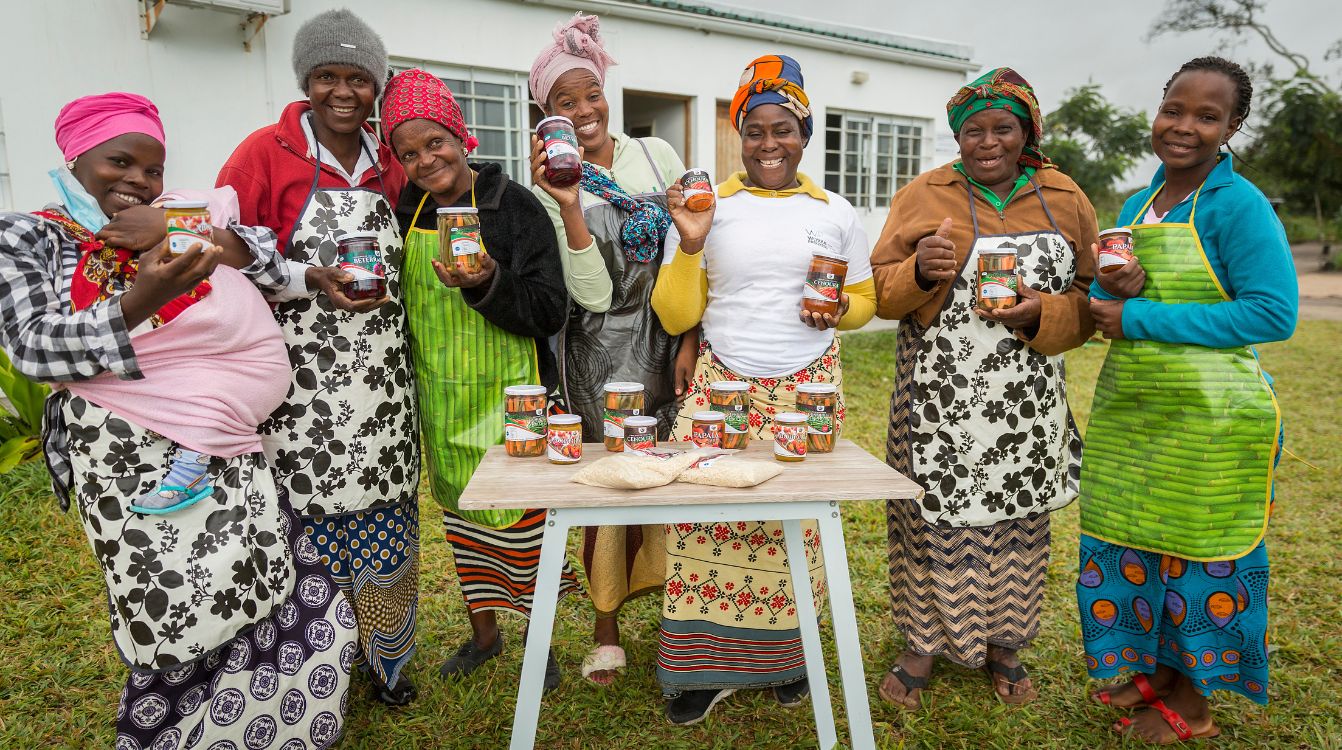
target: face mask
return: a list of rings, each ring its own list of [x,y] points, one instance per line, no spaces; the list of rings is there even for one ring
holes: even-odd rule
[[[108,223],[108,219],[96,200],[81,185],[69,169],[61,166],[50,171],[49,174],[65,209],[72,219],[91,232],[96,233]]]

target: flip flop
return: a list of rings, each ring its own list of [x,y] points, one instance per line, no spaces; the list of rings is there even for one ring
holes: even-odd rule
[[[926,690],[929,684],[929,678],[909,674],[902,665],[897,664],[888,670],[888,674],[892,675],[905,687],[905,698],[909,697],[913,690]],[[918,696],[919,705],[915,707],[910,705],[904,701],[898,700],[887,694],[882,686],[878,686],[878,694],[885,702],[906,710],[915,710],[921,707],[921,695]]]
[[[1148,706],[1160,699],[1154,690],[1145,674],[1138,673],[1130,682],[1139,692],[1144,702],[1125,708],[1137,708],[1143,706]],[[1106,706],[1113,707],[1112,700],[1112,691],[1123,686],[1119,685],[1092,693],[1092,699]]]
[[[597,671],[617,671],[625,668],[627,663],[624,649],[618,645],[598,645],[584,657],[581,666],[581,672],[582,676],[595,684],[602,684],[590,679],[590,675]]]
[[[1220,729],[1213,723],[1204,731],[1195,733],[1180,714],[1167,706],[1162,699],[1158,698],[1149,703],[1149,708],[1156,710],[1175,734],[1175,739],[1164,742],[1154,743],[1160,745],[1168,745],[1195,739],[1210,739],[1220,736]],[[1119,728],[1114,730],[1123,735],[1130,733],[1134,721],[1128,717],[1121,717],[1118,722]]]
[[[1003,703],[1010,705],[1021,705],[1034,701],[1038,696],[1037,690],[1032,686],[1024,692],[1015,692],[1019,684],[1030,676],[1022,665],[1010,667],[998,661],[988,660],[982,668],[988,676],[993,694]],[[1008,685],[1009,695],[1002,695],[997,689],[997,683],[994,677],[994,673],[1004,676]]]

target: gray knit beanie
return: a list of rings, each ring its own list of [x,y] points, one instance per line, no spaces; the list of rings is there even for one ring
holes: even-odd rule
[[[347,9],[338,9],[324,12],[310,19],[300,27],[294,38],[292,63],[300,88],[307,94],[307,79],[312,70],[321,65],[344,64],[355,66],[368,72],[374,80],[376,90],[379,94],[386,84],[388,64],[386,51],[381,37],[362,20]]]

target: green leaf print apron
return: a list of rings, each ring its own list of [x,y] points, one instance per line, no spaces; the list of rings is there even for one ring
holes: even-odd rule
[[[1121,339],[1112,342],[1098,380],[1085,445],[1081,482],[1082,532],[1106,542],[1197,561],[1233,560],[1252,551],[1266,532],[1281,412],[1251,346],[1213,348],[1197,345]],[[1199,188],[1188,222],[1132,225],[1135,252],[1147,274],[1141,297],[1161,303],[1214,304],[1231,299],[1212,270],[1194,224]],[[1155,194],[1136,215],[1144,216]]]
[[[441,506],[475,524],[497,529],[510,527],[523,517],[524,510],[461,510],[456,503],[487,448],[502,443],[504,432],[504,388],[509,385],[540,384],[535,340],[506,331],[488,321],[465,302],[460,289],[443,286],[430,263],[439,256],[438,232],[416,228],[427,194],[417,208],[406,238],[406,259],[402,274],[417,384],[425,460],[427,464],[431,493]],[[476,199],[472,185],[472,206]]]

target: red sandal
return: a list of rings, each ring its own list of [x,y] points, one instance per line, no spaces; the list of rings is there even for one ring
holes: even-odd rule
[[[1157,698],[1148,704],[1150,708],[1157,711],[1175,734],[1175,740],[1167,742],[1157,743],[1163,745],[1187,741],[1193,739],[1208,739],[1217,737],[1220,733],[1219,728],[1213,723],[1204,732],[1194,733],[1183,717],[1177,712],[1170,709],[1161,699]],[[1134,723],[1132,719],[1122,716],[1117,722],[1120,727],[1115,731],[1126,736]]]
[[[1144,705],[1149,705],[1160,699],[1154,690],[1145,674],[1139,673],[1132,678],[1131,683],[1136,687],[1143,699]],[[1105,689],[1092,694],[1092,699],[1106,706],[1112,707],[1112,689]],[[1136,704],[1130,708],[1139,708],[1142,704]]]

